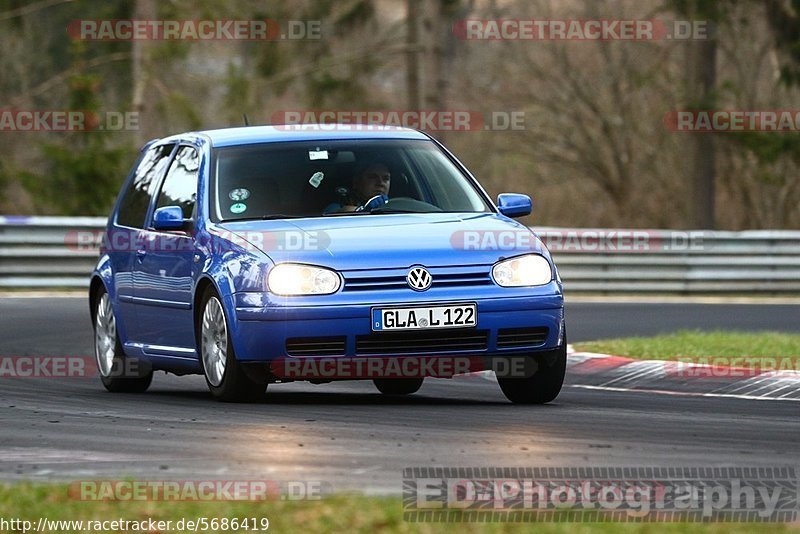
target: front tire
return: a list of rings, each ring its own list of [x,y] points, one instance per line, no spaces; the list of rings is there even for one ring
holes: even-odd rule
[[[536,370],[532,376],[519,378],[497,377],[498,383],[505,396],[513,403],[524,404],[543,404],[554,400],[561,391],[565,375],[567,358],[566,339],[564,339],[562,346],[547,354],[536,356]]]
[[[235,354],[223,306],[219,297],[210,286],[202,297],[198,328],[200,358],[208,388],[216,399],[226,402],[253,402],[262,398],[266,390],[267,384],[253,381],[244,371]]]
[[[373,379],[374,384],[381,393],[388,395],[408,395],[417,392],[423,384],[424,378],[420,377],[421,378],[391,378]]]
[[[95,337],[94,347],[98,371],[101,381],[106,389],[111,392],[119,392],[140,393],[146,391],[152,382],[153,374],[152,368],[141,360],[128,358],[125,354],[117,332],[116,320],[111,303],[110,297],[104,287],[98,294],[95,303],[93,322]]]

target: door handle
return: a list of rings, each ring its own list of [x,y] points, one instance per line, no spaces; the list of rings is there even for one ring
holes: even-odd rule
[[[137,261],[142,262],[143,260],[146,255],[146,250],[140,249],[136,251],[136,255]]]

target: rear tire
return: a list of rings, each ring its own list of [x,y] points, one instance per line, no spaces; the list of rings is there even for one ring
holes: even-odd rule
[[[153,372],[149,364],[138,359],[128,358],[125,354],[117,330],[116,320],[110,297],[103,287],[98,293],[94,302],[93,322],[95,337],[94,348],[98,371],[102,383],[109,392],[117,392],[140,393],[147,390],[152,382]]]
[[[267,387],[267,383],[256,382],[249,377],[236,357],[228,326],[228,322],[220,298],[210,286],[202,297],[197,327],[200,359],[208,387],[214,397],[222,402],[254,402],[262,399]]]
[[[399,378],[395,379],[389,378],[377,379],[372,379],[377,389],[382,393],[388,395],[408,395],[417,392],[422,386],[424,378]]]
[[[561,346],[549,354],[536,357],[537,368],[534,374],[529,377],[518,378],[498,377],[498,384],[508,400],[514,403],[523,404],[543,404],[554,400],[561,391],[565,375],[567,357],[566,338]]]

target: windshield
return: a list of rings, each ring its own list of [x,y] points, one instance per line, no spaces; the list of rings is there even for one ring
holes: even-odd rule
[[[361,215],[385,213],[460,212],[489,212],[491,208],[471,182],[433,142],[421,140],[396,140],[366,141],[349,141],[273,143],[220,149],[216,152],[212,193],[213,219],[219,221],[246,219]],[[377,194],[381,197],[378,202],[366,203]]]

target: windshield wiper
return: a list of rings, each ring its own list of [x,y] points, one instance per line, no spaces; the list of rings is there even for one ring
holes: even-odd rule
[[[333,212],[324,213],[321,215],[325,217],[334,216],[358,215],[367,215],[371,213],[367,211],[331,211]]]
[[[413,213],[431,213],[429,212],[414,210],[390,209],[377,208],[368,213],[375,214],[390,214]]]
[[[273,214],[269,214],[267,215],[257,216],[253,216],[231,219],[227,219],[222,222],[238,222],[242,221],[263,220],[290,219],[308,217],[304,215]]]
[[[332,212],[322,215],[325,216],[334,216],[357,215],[369,215],[392,214],[415,213],[427,213],[427,212],[412,210],[390,209],[381,209],[380,208],[370,211],[366,211],[336,212]]]

